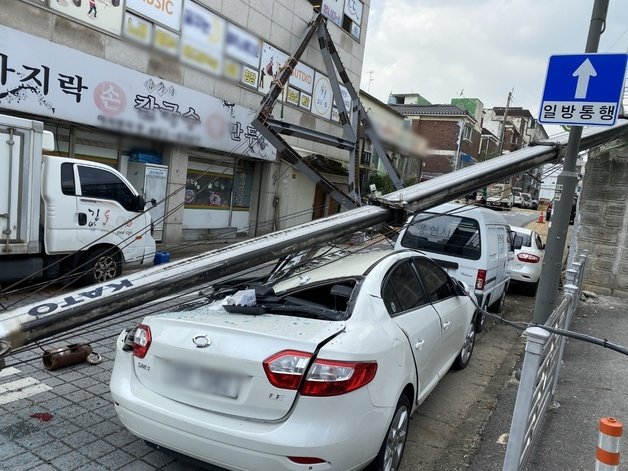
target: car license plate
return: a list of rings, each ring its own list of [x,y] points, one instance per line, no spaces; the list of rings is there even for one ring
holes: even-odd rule
[[[169,363],[167,368],[166,381],[172,382],[182,387],[209,394],[237,399],[241,383],[241,377],[229,373],[197,367],[193,367],[186,365]]]

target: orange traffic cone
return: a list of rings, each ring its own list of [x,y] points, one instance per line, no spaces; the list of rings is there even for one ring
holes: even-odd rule
[[[539,214],[537,221],[539,223],[543,223],[544,221],[544,215],[542,211],[540,211]]]

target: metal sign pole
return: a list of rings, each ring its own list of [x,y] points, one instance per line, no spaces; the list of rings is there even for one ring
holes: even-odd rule
[[[570,129],[563,169],[557,180],[554,203],[555,207],[555,213],[551,220],[551,225],[548,235],[544,260],[535,303],[533,321],[537,323],[545,323],[551,314],[555,305],[562,267],[563,255],[571,211],[578,179],[576,167],[583,127],[582,126],[574,126]],[[597,52],[600,38],[606,19],[609,0],[595,0],[585,52],[590,53]]]

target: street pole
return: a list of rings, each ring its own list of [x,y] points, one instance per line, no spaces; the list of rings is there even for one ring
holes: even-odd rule
[[[555,210],[551,220],[551,226],[548,234],[544,259],[534,308],[533,322],[543,324],[550,316],[556,303],[562,267],[563,255],[566,241],[571,210],[578,180],[576,167],[582,133],[582,126],[572,126],[569,135],[564,162],[563,169],[557,179],[556,189],[554,201]],[[598,49],[600,37],[605,25],[609,0],[595,0],[592,13],[586,46],[585,53],[595,53]]]
[[[505,137],[505,133],[506,123],[508,116],[510,104],[512,97],[512,92],[509,92],[508,95],[503,117],[500,133],[499,146],[498,155],[501,155],[503,152],[503,145]]]

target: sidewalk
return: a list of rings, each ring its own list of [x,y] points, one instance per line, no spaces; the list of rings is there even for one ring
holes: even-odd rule
[[[528,461],[527,471],[593,470],[595,466],[595,453],[598,435],[598,421],[600,417],[612,416],[628,425],[628,357],[600,346],[576,340],[569,340],[566,347],[555,399],[559,406],[549,409]],[[601,296],[592,302],[580,303],[570,330],[602,338],[623,346],[628,346],[628,312],[626,300],[618,297]],[[517,383],[511,379],[505,386],[481,437],[481,445],[476,451],[467,469],[474,471],[502,470],[507,441],[517,390]],[[621,469],[628,469],[628,455],[625,451],[627,446],[624,438]]]

